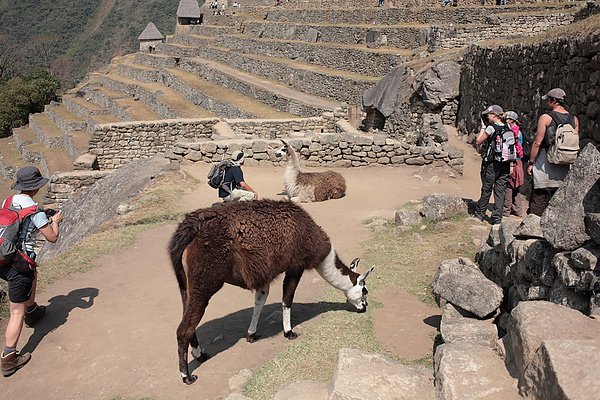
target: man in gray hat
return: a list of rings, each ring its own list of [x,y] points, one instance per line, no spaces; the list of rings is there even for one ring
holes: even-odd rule
[[[5,334],[5,345],[1,355],[1,367],[3,376],[7,377],[13,374],[27,363],[31,357],[30,353],[19,353],[16,349],[24,321],[28,326],[32,326],[45,314],[45,307],[38,305],[35,301],[35,295],[37,279],[37,272],[35,268],[29,269],[17,268],[17,259],[15,258],[12,263],[0,267],[0,278],[8,281],[8,292],[10,307],[10,315]],[[10,205],[2,204],[14,210],[23,210],[34,207],[35,211],[27,216],[22,220],[16,245],[30,260],[35,260],[36,255],[34,250],[35,238],[35,233],[40,232],[48,242],[55,243],[59,236],[59,225],[63,217],[60,211],[49,219],[44,211],[33,199],[42,187],[48,183],[48,179],[43,177],[37,167],[27,166],[18,170],[16,176],[16,182],[10,187],[21,192],[6,199],[11,201]]]
[[[245,181],[243,172],[241,168],[243,164],[245,156],[244,151],[233,151],[231,158],[232,166],[226,170],[224,177],[223,184],[219,189],[219,197],[223,199],[223,201],[249,201],[258,199],[258,193],[249,185]]]
[[[566,92],[560,88],[554,88],[542,97],[548,110],[538,118],[536,133],[532,146],[527,171],[529,175],[533,175],[533,189],[530,196],[528,213],[532,213],[541,216],[555,192],[562,183],[570,169],[570,165],[553,164],[548,161],[548,150],[550,146],[550,141],[547,133],[551,127],[555,129],[560,124],[570,124],[579,133],[579,123],[578,118],[570,113],[566,107]]]

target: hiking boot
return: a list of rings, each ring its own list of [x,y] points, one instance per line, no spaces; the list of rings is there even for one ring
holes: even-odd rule
[[[30,311],[26,311],[25,316],[25,324],[29,327],[33,327],[37,321],[41,319],[44,315],[46,311],[46,307],[45,306],[41,306],[36,303],[34,303],[35,307],[34,309]]]
[[[28,352],[21,354],[17,351],[13,351],[7,355],[2,355],[1,360],[1,365],[2,373],[4,377],[8,377],[15,373],[19,369],[29,362],[31,358],[31,354]]]

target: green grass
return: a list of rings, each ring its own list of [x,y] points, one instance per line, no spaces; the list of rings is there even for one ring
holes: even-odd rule
[[[330,383],[334,373],[338,350],[345,347],[371,352],[381,353],[406,365],[418,365],[432,368],[432,354],[414,360],[400,359],[387,351],[376,339],[372,313],[383,306],[376,295],[389,288],[401,288],[415,295],[427,304],[435,304],[431,289],[433,277],[441,261],[461,256],[474,257],[476,250],[471,229],[465,222],[465,214],[440,223],[428,222],[415,226],[404,232],[399,233],[393,221],[374,227],[373,235],[365,244],[362,265],[362,270],[374,264],[376,268],[366,281],[370,292],[369,309],[365,314],[352,313],[342,310],[330,310],[321,315],[318,321],[303,328],[301,337],[255,372],[246,385],[243,394],[254,400],[270,399],[283,385],[300,380],[310,380]],[[343,294],[330,287],[321,296],[322,301],[341,302],[345,300]],[[432,334],[432,345],[437,338]],[[371,218],[364,223],[372,223]]]

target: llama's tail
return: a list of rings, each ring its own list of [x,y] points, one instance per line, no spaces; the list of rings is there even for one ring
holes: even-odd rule
[[[179,225],[172,237],[169,243],[168,248],[169,253],[173,269],[177,279],[181,294],[183,303],[185,303],[187,296],[187,284],[186,273],[183,264],[182,256],[185,249],[192,241],[197,234],[198,230],[198,226],[186,217]]]

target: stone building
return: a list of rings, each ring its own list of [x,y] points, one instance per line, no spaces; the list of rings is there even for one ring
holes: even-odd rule
[[[177,25],[191,25],[200,24],[202,21],[202,17],[203,15],[201,11],[197,0],[181,0],[178,7],[177,12]]]
[[[137,39],[140,41],[140,51],[144,51],[148,50],[151,53],[154,49],[156,44],[165,42],[165,38],[157,28],[153,22],[149,22],[144,30]]]

